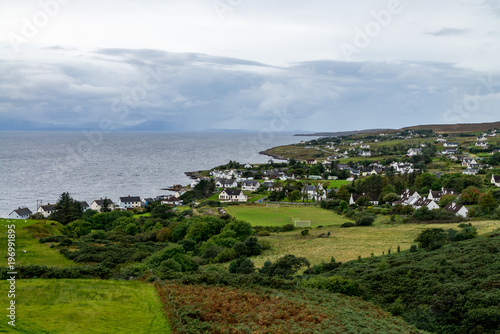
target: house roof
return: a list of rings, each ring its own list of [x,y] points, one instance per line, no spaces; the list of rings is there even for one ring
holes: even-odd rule
[[[254,186],[258,184],[259,184],[259,182],[254,180],[246,180],[248,181],[244,181],[243,184],[247,186]]]
[[[495,182],[496,183],[500,183],[500,176],[496,175],[492,175],[493,179]]]
[[[43,205],[41,206],[42,210],[46,211],[47,212],[56,210],[55,209],[56,205],[53,205],[49,204],[47,205]]]
[[[32,214],[32,211],[28,208],[24,207],[26,208],[19,208],[15,210],[12,211],[9,215],[15,212],[20,216],[28,216]]]
[[[432,199],[421,198],[417,200],[413,205],[417,207],[427,206],[434,201],[430,200]]]
[[[452,212],[456,214],[459,211],[465,206],[457,204],[453,202],[452,203],[448,203],[444,208],[446,210],[450,212]]]
[[[85,201],[80,201],[80,203],[83,209],[84,208],[88,208],[89,206],[87,202]]]
[[[364,196],[369,197],[370,199],[370,201],[378,201],[378,196],[374,194],[364,194],[360,195],[353,195],[353,199],[355,202],[360,198]]]
[[[127,197],[120,197],[120,201],[123,203],[137,202],[141,202],[140,196],[129,196]]]
[[[234,184],[235,180],[234,179],[230,179],[220,178],[221,179],[217,179],[217,183],[218,182],[224,185],[230,185]]]
[[[172,196],[162,201],[169,202],[179,202],[180,200],[180,199],[174,196]]]
[[[231,196],[237,196],[241,194],[242,192],[242,190],[238,189],[226,189],[222,191]]]
[[[104,202],[105,199],[100,199],[98,200],[94,200],[94,201],[97,205],[102,206]],[[112,205],[114,204],[112,200],[111,199],[107,199],[108,203],[108,204]]]

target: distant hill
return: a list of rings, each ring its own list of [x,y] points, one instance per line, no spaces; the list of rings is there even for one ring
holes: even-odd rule
[[[410,130],[431,129],[437,133],[455,133],[470,132],[485,131],[496,128],[500,129],[500,122],[492,122],[490,123],[469,123],[447,124],[435,124],[411,126],[398,129],[375,129],[357,130],[337,132],[321,132],[313,133],[295,134],[295,136],[311,136],[328,137],[347,136],[357,134],[372,133],[391,132],[405,130]]]
[[[500,122],[493,122],[491,123],[470,123],[448,124],[442,124],[422,125],[407,127],[400,129],[404,130],[432,129],[435,133],[454,133],[469,132],[486,131],[490,129],[499,128],[500,130]]]

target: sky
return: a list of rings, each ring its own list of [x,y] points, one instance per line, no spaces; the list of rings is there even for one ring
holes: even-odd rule
[[[230,129],[285,131],[336,131],[381,128],[396,128],[422,124],[488,122],[498,121],[500,97],[500,2],[495,0],[417,0],[359,0],[355,1],[321,0],[302,1],[292,0],[151,0],[147,1],[117,0],[98,1],[66,0],[11,1],[0,0],[0,130],[37,129],[163,130],[176,131],[196,131]]]

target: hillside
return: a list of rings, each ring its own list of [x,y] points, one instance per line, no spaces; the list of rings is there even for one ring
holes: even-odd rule
[[[400,130],[410,130],[431,129],[437,133],[456,133],[471,132],[486,131],[491,129],[500,128],[500,122],[493,122],[489,123],[470,123],[448,124],[442,124],[422,125],[406,127]]]
[[[395,315],[400,315],[408,322],[422,329],[437,333],[497,333],[500,328],[500,310],[498,306],[500,302],[500,229],[495,232],[470,240],[453,243],[433,251],[406,252],[345,263],[329,274],[358,280],[362,288],[366,299],[390,311]]]

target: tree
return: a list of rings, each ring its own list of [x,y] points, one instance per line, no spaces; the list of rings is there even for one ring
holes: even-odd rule
[[[478,203],[481,196],[481,192],[475,187],[471,186],[462,191],[461,198],[462,203],[467,204],[474,204]]]
[[[479,200],[479,203],[481,207],[485,212],[489,213],[493,211],[498,207],[498,203],[493,196],[491,192],[487,192],[487,193],[482,195]]]
[[[452,195],[443,195],[440,199],[438,203],[438,205],[442,208],[446,206],[446,205],[455,201],[457,197],[458,196]]]
[[[85,235],[89,234],[91,231],[91,223],[81,219],[79,219],[70,223],[63,227],[62,232],[66,235],[72,238],[78,238]]]
[[[249,274],[254,272],[255,270],[254,264],[251,260],[243,256],[236,259],[230,263],[229,268],[229,273],[245,274]]]
[[[61,194],[59,200],[56,205],[55,210],[49,217],[49,219],[57,221],[64,225],[66,225],[73,221],[81,218],[83,214],[83,210],[80,202],[73,199],[67,192],[66,192]]]
[[[433,250],[437,249],[441,247],[446,243],[448,239],[448,235],[443,229],[439,228],[430,228],[426,229],[419,234],[415,240],[415,242],[418,242],[420,248],[424,248],[427,250]]]
[[[288,197],[291,202],[293,202],[298,201],[301,197],[301,192],[299,190],[295,190],[291,192]]]
[[[266,261],[262,267],[259,272],[270,277],[277,276],[284,278],[288,278],[297,272],[301,267],[305,266],[309,267],[310,265],[309,261],[303,257],[297,257],[293,255],[286,255],[273,263]]]
[[[110,202],[105,196],[105,198],[102,203],[101,213],[102,212],[109,212],[111,211],[110,206]]]
[[[387,193],[383,198],[383,201],[386,202],[391,203],[396,201],[400,198],[396,193],[392,192],[391,193]]]

